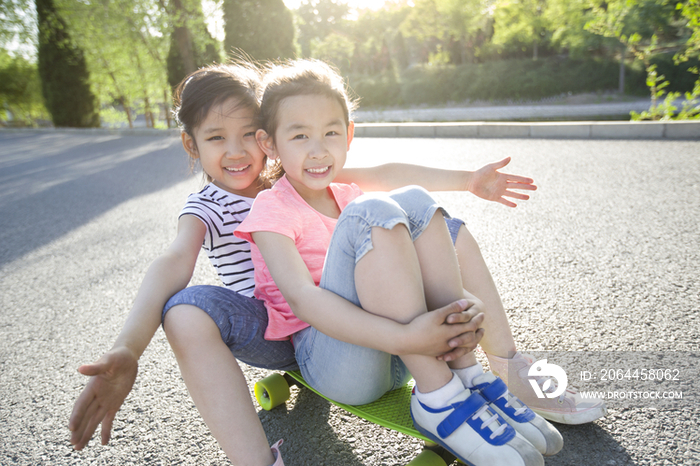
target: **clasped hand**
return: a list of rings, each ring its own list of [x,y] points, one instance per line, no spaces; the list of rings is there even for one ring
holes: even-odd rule
[[[417,317],[407,325],[407,343],[404,354],[420,354],[433,356],[440,360],[448,362],[457,359],[467,353],[474,350],[484,334],[484,329],[480,327],[484,320],[483,305],[476,297],[457,301],[435,310],[421,315]]]

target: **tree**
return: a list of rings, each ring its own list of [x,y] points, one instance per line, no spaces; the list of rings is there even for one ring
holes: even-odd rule
[[[224,44],[225,50],[228,53],[238,50],[257,60],[279,59],[290,58],[294,56],[294,26],[291,12],[287,9],[282,0],[224,0],[223,9],[226,35]]]
[[[36,63],[32,63],[21,56],[11,57],[5,50],[0,50],[0,120],[7,121],[14,125],[35,125],[38,119],[48,119],[49,117],[43,103],[41,91],[41,86]]]
[[[620,59],[619,91],[624,93],[624,64],[627,53],[631,53],[636,59],[643,61],[647,74],[647,83],[650,88],[652,102],[651,107],[651,113],[656,114],[657,99],[665,93],[664,88],[669,84],[664,81],[664,76],[657,73],[657,65],[651,63],[652,55],[665,49],[669,50],[678,45],[673,43],[678,39],[676,23],[673,19],[675,15],[675,5],[669,0],[591,0],[590,4],[594,18],[586,23],[585,28],[590,31],[605,37],[616,38],[623,47]]]
[[[496,4],[494,15],[494,33],[493,40],[494,44],[509,47],[520,48],[524,50],[531,45],[533,61],[538,59],[540,46],[546,42],[550,26],[545,14],[546,6],[546,0],[499,0]]]
[[[36,35],[36,19],[34,3],[32,0],[0,0],[0,48],[7,50],[11,50],[16,51],[23,55],[35,57]]]
[[[47,109],[50,113],[55,126],[86,127],[99,127],[99,117],[96,106],[96,100],[90,88],[90,77],[83,52],[72,40],[65,22],[59,15],[52,0],[35,0],[38,20],[38,68],[42,85],[42,91]]]
[[[220,56],[217,44],[206,28],[201,2],[189,0],[171,0],[166,4],[164,0],[160,0],[160,4],[167,11],[172,23],[172,31],[170,38],[167,60],[168,81],[173,90],[183,78],[197,69],[205,65],[220,61]]]
[[[304,0],[296,11],[296,15],[298,19],[298,28],[299,34],[297,39],[301,49],[302,56],[310,57],[312,54],[311,46],[312,42],[324,41],[329,34],[334,33],[339,33],[343,28],[343,22],[349,14],[349,8],[346,3],[338,0]]]
[[[594,18],[594,14],[590,4],[590,0],[547,0],[547,5],[544,14],[545,19],[551,33],[551,44],[561,52],[565,52],[573,58],[581,58],[598,54],[604,54],[607,48],[614,48],[618,46],[617,42],[594,33],[585,28],[586,24]]]
[[[491,19],[488,13],[488,0],[417,0],[405,20],[401,25],[401,31],[404,36],[412,38],[416,42],[423,45],[423,55],[428,55],[428,61],[442,61],[458,64],[474,62],[480,54],[480,48],[490,35]],[[436,57],[445,57],[441,60]]]
[[[137,114],[145,114],[147,126],[155,126],[156,115],[160,113],[160,106],[167,108],[170,93],[166,78],[165,59],[169,24],[167,15],[149,0],[96,0],[89,2],[77,2],[69,0],[55,0],[60,7],[59,11],[74,34],[74,38],[84,52],[90,75],[91,84],[100,103],[100,115],[103,122],[110,124],[127,124],[132,128]]]
[[[351,68],[351,64],[354,48],[354,44],[347,36],[335,33],[331,33],[322,39],[316,39],[311,42],[311,56],[318,59],[332,64],[338,68],[341,72],[349,72]]]

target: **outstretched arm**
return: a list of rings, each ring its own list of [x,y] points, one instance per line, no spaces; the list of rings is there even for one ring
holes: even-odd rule
[[[448,170],[401,163],[393,163],[381,165],[375,167],[355,168],[344,168],[334,181],[341,183],[355,183],[362,189],[366,191],[388,191],[408,185],[418,185],[430,191],[468,191],[486,200],[497,202],[510,207],[516,207],[515,203],[505,198],[508,197],[519,200],[527,200],[530,196],[516,191],[533,191],[537,189],[531,178],[515,175],[501,173],[497,171],[509,164],[512,158],[508,157],[498,162],[488,164],[476,171]]]
[[[502,173],[497,171],[510,163],[512,158],[508,157],[498,162],[488,164],[471,174],[467,190],[471,192],[475,195],[483,199],[500,203],[509,207],[516,207],[516,204],[505,197],[521,200],[529,200],[529,195],[514,191],[517,190],[533,191],[537,189],[532,179],[516,175]]]
[[[191,277],[206,229],[201,221],[190,215],[185,215],[180,219],[177,237],[167,251],[153,262],[145,276],[131,310],[123,327],[112,348],[95,363],[81,366],[78,370],[82,374],[91,377],[85,388],[76,401],[70,419],[71,442],[78,451],[86,446],[99,424],[102,424],[101,436],[102,444],[108,444],[113,421],[117,412],[130,392],[137,374],[138,360],[160,325],[162,310],[168,299],[178,291],[186,287]]]

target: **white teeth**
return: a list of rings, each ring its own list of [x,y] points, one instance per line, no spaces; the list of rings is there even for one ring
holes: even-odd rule
[[[329,167],[325,167],[321,168],[308,168],[307,171],[311,173],[320,174],[325,172],[328,171]]]
[[[247,166],[239,168],[229,167],[225,167],[225,170],[235,172],[239,172],[243,171],[249,167]]]

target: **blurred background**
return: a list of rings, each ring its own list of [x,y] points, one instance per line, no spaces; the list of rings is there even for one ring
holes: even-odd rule
[[[529,102],[567,103],[574,102],[600,103],[648,98],[650,110],[624,117],[635,119],[699,119],[700,0],[227,0],[0,0],[0,126],[115,127],[175,127],[171,117],[172,91],[184,76],[200,67],[244,54],[257,60],[310,57],[330,62],[342,72],[364,110],[506,104]]]

